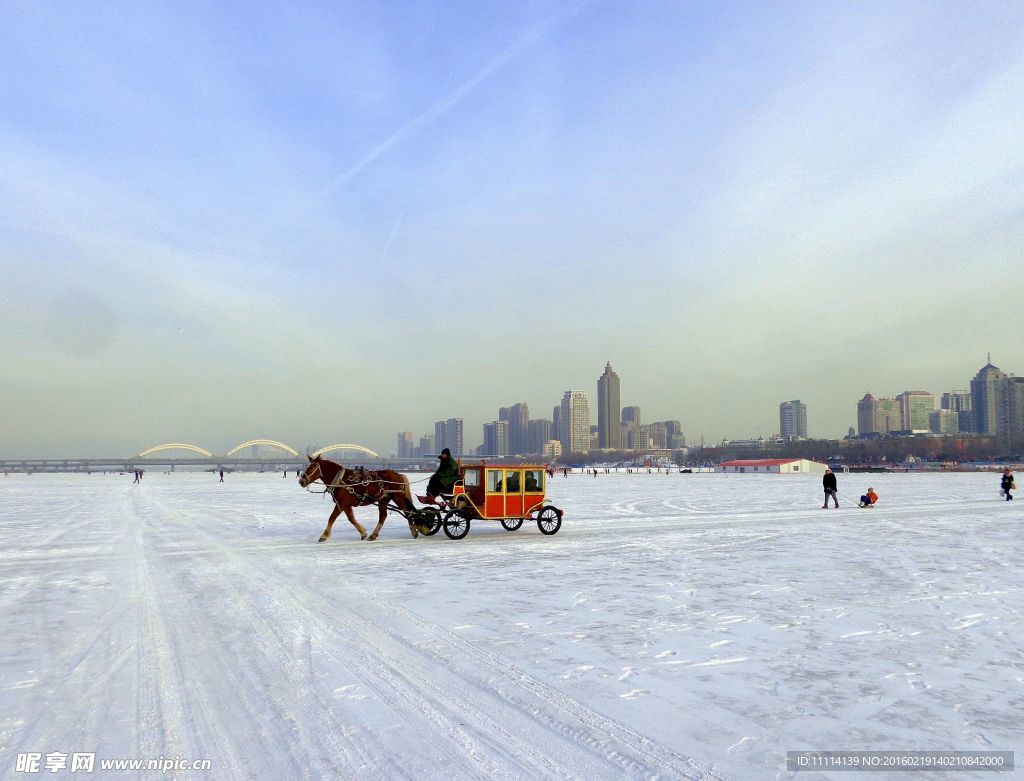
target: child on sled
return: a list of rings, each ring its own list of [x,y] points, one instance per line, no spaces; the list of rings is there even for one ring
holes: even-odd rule
[[[860,498],[860,502],[858,506],[862,508],[871,508],[878,500],[878,496],[873,487],[869,487],[866,494],[862,495]]]

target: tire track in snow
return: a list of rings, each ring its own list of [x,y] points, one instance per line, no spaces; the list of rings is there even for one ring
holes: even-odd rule
[[[621,749],[616,749],[614,744],[622,744],[626,750],[644,759],[655,767],[670,768],[681,778],[719,779],[713,770],[652,740],[621,723],[596,711],[580,701],[543,682],[504,660],[500,659],[441,626],[392,601],[369,594],[357,586],[349,588],[375,600],[375,608],[385,609],[403,620],[421,627],[435,637],[446,649],[432,652],[439,660],[457,658],[470,658],[474,664],[488,669],[491,674],[535,695],[556,709],[567,714],[604,738],[596,743],[609,756],[622,756]],[[551,715],[540,711],[534,714],[549,721]]]
[[[337,704],[324,697],[289,665],[282,665],[274,671],[282,674],[283,680],[269,682],[260,678],[256,670],[252,673],[244,666],[223,662],[224,646],[215,642],[205,642],[202,658],[217,665],[222,679],[230,680],[235,693],[244,698],[248,693],[266,690],[275,696],[257,701],[256,706],[269,704],[275,711],[276,720],[259,722],[251,718],[251,734],[265,733],[270,726],[278,733],[270,737],[276,745],[292,747],[299,740],[301,745],[315,750],[304,761],[315,760],[317,754],[330,756],[333,761],[343,757],[345,768],[333,766],[320,770],[358,772],[374,765],[390,778],[407,778],[406,773],[380,752],[374,754],[367,750],[362,739],[351,740],[353,730],[350,724],[338,721],[332,716]],[[238,579],[240,572],[254,590],[264,590],[266,586],[262,578],[243,574],[249,570],[248,563],[231,552],[230,548],[204,530],[199,530],[213,545],[201,555],[209,557],[221,554],[222,561],[210,560],[202,576],[202,588],[208,592],[211,577],[227,584],[229,592],[239,592]],[[294,637],[257,610],[241,611],[261,659],[289,659],[295,655]],[[180,547],[170,531],[176,527],[193,536],[199,527],[181,525],[181,516],[158,499],[150,497],[151,506],[163,516],[162,523],[153,526],[151,533],[163,539],[169,546]],[[289,752],[294,777],[318,777],[299,757]],[[230,741],[221,740],[219,746],[233,769],[244,767]],[[322,714],[317,728],[308,728],[305,717],[310,713]],[[194,640],[204,636],[206,627],[194,621],[195,631],[186,633]],[[222,735],[231,734],[231,730],[219,729],[214,734]],[[223,559],[229,560],[232,566],[225,567]],[[255,709],[246,707],[246,715]]]
[[[267,586],[269,574],[276,580],[274,594],[287,597],[286,609],[305,616],[306,623],[328,642],[332,638],[340,645],[348,645],[352,664],[358,667],[364,681],[381,699],[416,723],[425,719],[448,740],[462,749],[454,755],[474,763],[466,769],[486,776],[580,778],[579,763],[565,767],[553,759],[560,751],[538,751],[522,733],[533,733],[541,746],[554,734],[594,758],[589,763],[596,772],[607,774],[612,767],[628,777],[650,777],[664,772],[667,767],[679,778],[717,778],[695,763],[668,750],[651,750],[658,745],[643,737],[629,739],[615,736],[610,730],[626,734],[626,727],[605,718],[581,717],[583,705],[559,693],[560,701],[550,694],[546,703],[560,702],[559,712],[569,714],[574,725],[551,713],[523,683],[525,674],[509,675],[496,660],[491,669],[513,693],[497,693],[492,682],[482,681],[466,665],[453,665],[450,647],[441,652],[430,651],[380,624],[379,617],[339,613],[337,606],[314,589],[299,586],[285,573],[251,567],[252,561],[242,558],[252,582]],[[480,694],[459,694],[468,680]],[[218,542],[227,556],[240,557],[230,547]],[[355,592],[373,602],[377,598],[364,591]],[[449,677],[441,683],[435,680],[444,669]],[[505,712],[492,715],[489,710],[499,705]],[[514,718],[516,729],[508,729],[506,722]],[[214,543],[216,539],[201,529],[200,533]],[[488,745],[488,752],[479,752],[479,745]],[[405,625],[408,616],[397,614]],[[392,651],[397,645],[403,652]]]

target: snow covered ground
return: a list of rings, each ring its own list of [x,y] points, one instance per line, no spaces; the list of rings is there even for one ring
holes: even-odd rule
[[[390,518],[378,542],[361,542],[343,518],[329,543],[316,544],[330,506],[279,474],[214,476],[149,472],[138,486],[127,475],[0,477],[0,778],[89,777],[82,773],[16,772],[17,754],[95,752],[97,758],[209,758],[213,769],[162,775],[206,779],[413,779],[824,778],[885,778],[886,774],[786,772],[786,750],[897,749],[1015,750],[1021,748],[1024,717],[1023,501],[1000,501],[997,474],[839,475],[842,509],[821,510],[820,476],[642,474],[556,477],[548,493],[567,515],[558,535],[543,537],[532,523],[511,534],[496,524],[476,524],[466,539],[411,538],[401,518]],[[871,483],[882,497],[878,508],[858,510],[854,499]],[[160,771],[100,773],[91,777],[157,778]],[[895,778],[966,778],[969,774],[893,773]],[[368,525],[376,510],[362,509],[359,516]]]

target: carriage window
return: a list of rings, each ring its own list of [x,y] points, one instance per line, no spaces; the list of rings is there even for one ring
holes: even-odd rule
[[[543,490],[543,479],[542,470],[526,470],[525,475],[525,483],[524,490],[527,492],[538,492]]]
[[[501,492],[503,483],[502,478],[502,471],[498,469],[487,469],[487,490],[491,492]]]
[[[464,486],[468,488],[473,487],[478,487],[481,483],[481,474],[479,469],[467,469],[464,474],[463,481]]]
[[[513,471],[507,470],[505,474],[505,489],[507,493],[519,493],[521,490],[521,486],[522,482],[520,478],[520,472],[517,470]]]

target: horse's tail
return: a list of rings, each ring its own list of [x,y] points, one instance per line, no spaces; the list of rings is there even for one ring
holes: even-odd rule
[[[401,495],[405,497],[407,507],[401,509],[416,510],[416,504],[413,500],[413,490],[409,483],[409,478],[405,475],[398,474],[398,478],[401,483]]]
[[[409,510],[415,510],[416,506],[413,500],[410,483],[408,477],[405,475],[401,475],[403,495],[408,503]]]

